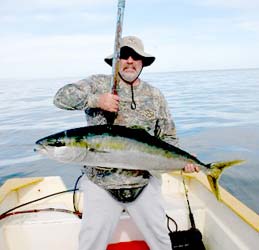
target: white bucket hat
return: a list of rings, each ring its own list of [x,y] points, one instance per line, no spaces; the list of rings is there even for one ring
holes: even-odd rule
[[[143,65],[144,66],[142,67],[151,65],[154,62],[155,58],[155,57],[145,52],[144,51],[144,46],[142,42],[138,37],[134,36],[127,36],[121,39],[121,48],[126,47],[128,47],[135,51],[136,53],[142,57]],[[111,66],[112,66],[113,55],[110,55],[104,59],[105,62]]]

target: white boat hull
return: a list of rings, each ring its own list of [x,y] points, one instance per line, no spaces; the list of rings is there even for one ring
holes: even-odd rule
[[[195,219],[196,225],[203,234],[203,240],[207,248],[211,250],[217,250],[232,249],[241,250],[249,249],[253,250],[258,248],[259,243],[259,216],[238,201],[222,188],[223,202],[217,201],[204,182],[204,177],[201,173],[195,178],[187,178],[186,182],[188,186],[191,205]],[[48,211],[36,213],[14,215],[0,220],[0,250],[55,250],[59,249],[76,250],[78,246],[78,238],[81,220],[76,215],[65,213]],[[67,189],[59,177],[46,177],[44,178],[38,178],[16,179],[7,181],[0,189],[0,214],[13,207],[49,194],[65,190]],[[180,230],[188,229],[190,226],[187,207],[180,175],[171,175],[165,174],[163,177],[162,191],[166,202],[166,213],[177,221]],[[144,240],[142,235],[137,228],[127,213],[123,213],[110,243],[122,242],[126,242],[134,240]],[[19,210],[46,208],[61,208],[73,210],[72,193],[61,194],[21,208]],[[79,209],[82,210],[82,195],[78,196]]]

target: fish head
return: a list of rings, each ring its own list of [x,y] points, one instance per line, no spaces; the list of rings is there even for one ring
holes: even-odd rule
[[[63,132],[55,134],[54,134],[40,139],[35,142],[36,146],[34,149],[34,151],[47,156],[54,159],[61,160],[67,155],[68,147],[67,147],[69,139],[70,138],[66,138]]]
[[[54,134],[40,139],[35,142],[36,146],[35,151],[49,150],[50,149],[56,147],[61,147],[66,146],[66,142],[65,140],[64,133],[61,132],[61,133]]]
[[[35,142],[36,146],[34,151],[46,156],[52,159],[62,162],[77,162],[81,160],[89,151],[88,147],[88,143],[85,137],[80,136],[76,136],[68,131],[65,131],[58,133],[42,138]]]

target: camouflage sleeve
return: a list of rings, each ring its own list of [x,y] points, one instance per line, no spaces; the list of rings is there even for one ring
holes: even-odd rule
[[[54,104],[59,108],[69,110],[83,110],[89,108],[96,108],[98,104],[98,100],[99,98],[100,92],[97,91],[97,85],[104,88],[107,84],[105,83],[108,81],[107,76],[103,75],[93,75],[75,83],[65,85],[65,86],[58,90],[54,98]]]
[[[160,131],[160,135],[161,139],[172,145],[177,146],[179,146],[179,141],[176,134],[176,130],[174,121],[172,120],[169,108],[167,102],[164,97],[163,94],[160,94],[159,99],[159,108],[158,112],[159,121],[158,123]]]

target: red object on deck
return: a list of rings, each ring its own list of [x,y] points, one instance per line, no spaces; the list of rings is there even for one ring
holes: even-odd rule
[[[150,249],[146,243],[145,241],[131,241],[129,242],[122,242],[111,244],[108,245],[107,250],[150,250]]]

